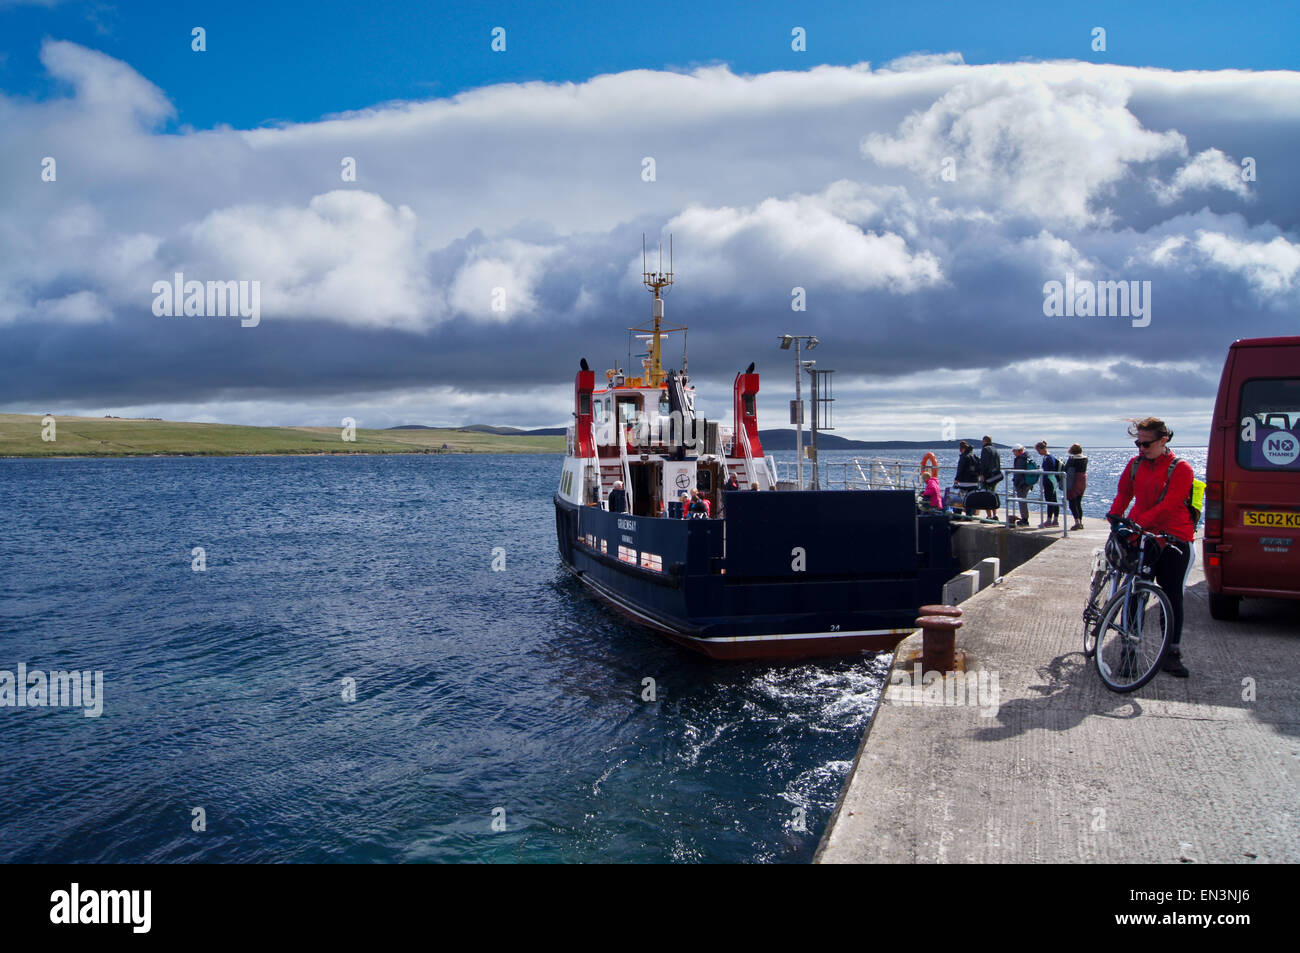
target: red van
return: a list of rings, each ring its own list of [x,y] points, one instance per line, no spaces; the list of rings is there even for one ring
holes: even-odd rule
[[[1229,349],[1219,387],[1209,441],[1204,508],[1203,566],[1208,587],[1211,616],[1217,619],[1236,619],[1242,596],[1300,599],[1300,340],[1299,336],[1237,340]]]

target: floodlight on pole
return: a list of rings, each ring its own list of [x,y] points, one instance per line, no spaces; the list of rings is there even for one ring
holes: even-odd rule
[[[817,338],[811,335],[783,334],[780,338],[780,348],[787,351],[793,341],[795,362],[795,388],[796,396],[792,413],[796,427],[796,488],[803,490],[803,457],[802,434],[803,412],[802,398],[801,371],[805,366],[810,366],[812,362],[803,362],[800,358],[800,349],[801,341],[806,341],[809,349],[815,348],[819,343]]]

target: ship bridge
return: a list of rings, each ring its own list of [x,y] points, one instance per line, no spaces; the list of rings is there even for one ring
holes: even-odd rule
[[[575,423],[568,429],[568,458],[559,491],[574,503],[607,507],[614,484],[620,480],[627,496],[627,511],[638,516],[669,516],[678,514],[681,494],[694,490],[707,501],[712,519],[722,515],[725,487],[730,481],[743,488],[775,489],[776,479],[771,461],[764,457],[758,436],[755,398],[759,379],[752,367],[737,376],[733,389],[734,420],[730,426],[696,416],[694,387],[689,380],[685,326],[668,326],[664,320],[664,293],[673,281],[670,246],[670,271],[644,272],[643,282],[654,294],[651,322],[628,329],[628,367],[639,361],[641,373],[633,375],[616,366],[605,371],[604,387],[596,388],[596,374],[584,361],[575,381]],[[681,335],[682,353],[680,369],[665,369],[664,346],[672,335]]]

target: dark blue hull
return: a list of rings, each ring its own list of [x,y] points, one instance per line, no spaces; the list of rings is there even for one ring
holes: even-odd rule
[[[919,606],[941,600],[943,584],[957,572],[948,520],[942,515],[918,514],[911,491],[737,492],[727,494],[725,519],[683,520],[627,516],[555,499],[558,546],[564,565],[597,595],[632,618],[712,657],[729,659],[816,656],[892,648],[912,631]]]

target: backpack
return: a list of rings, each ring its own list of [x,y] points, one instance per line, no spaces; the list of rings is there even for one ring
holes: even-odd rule
[[[1024,469],[1027,471],[1040,471],[1040,466],[1028,453],[1024,454],[1025,460],[1025,465]],[[1023,478],[1024,484],[1027,488],[1037,485],[1039,478],[1039,473],[1035,472],[1031,475],[1027,473]]]
[[[1203,500],[1205,482],[1197,480],[1194,475],[1193,484],[1185,503],[1194,529],[1198,526],[1201,515],[1201,509],[1195,506],[1193,501],[1197,499]],[[1169,465],[1166,475],[1165,484],[1157,498],[1156,505],[1160,504],[1165,497],[1173,474],[1179,462],[1183,461],[1176,457]],[[1141,457],[1135,457],[1130,463],[1130,480],[1135,483]],[[1198,498],[1198,485],[1199,485],[1200,494]]]

